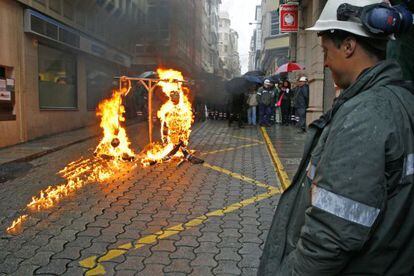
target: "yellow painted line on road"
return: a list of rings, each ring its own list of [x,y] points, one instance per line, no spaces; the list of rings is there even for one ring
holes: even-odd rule
[[[242,136],[232,135],[230,136],[241,140],[245,140],[258,143],[262,143],[263,142],[257,139],[244,137]]]
[[[203,163],[203,167],[204,166],[217,171],[228,175],[232,177],[249,183],[260,187],[265,188],[272,192],[276,190],[278,192],[282,192],[278,188],[268,185],[256,180],[246,176],[236,173],[220,167],[213,165],[211,165],[207,163]]]
[[[270,156],[275,168],[282,186],[283,190],[285,190],[290,186],[291,182],[287,174],[281,161],[278,156],[276,149],[274,147],[266,130],[264,127],[261,127],[261,132],[263,136]]]
[[[217,150],[206,152],[201,153],[200,155],[204,155],[220,153],[225,152],[236,150],[244,148],[251,147],[263,144],[263,142],[258,142],[260,143],[256,143],[244,145],[236,147],[232,147],[224,149]]]
[[[135,243],[135,247],[132,242],[118,246],[118,248],[110,250],[100,257],[96,256],[92,256],[80,261],[79,264],[88,270],[85,275],[104,275],[106,272],[102,262],[108,261],[123,255],[127,253],[130,250],[135,250],[143,247],[147,245],[156,243],[157,241],[177,234],[181,232],[197,226],[208,220],[209,218],[223,216],[228,213],[230,213],[239,209],[257,202],[271,197],[282,192],[279,188],[274,187],[240,174],[232,172],[223,168],[205,163],[202,166],[215,170],[259,187],[266,188],[267,192],[252,197],[211,212],[197,217],[185,223],[178,224],[161,231],[156,232],[152,234],[139,239]]]

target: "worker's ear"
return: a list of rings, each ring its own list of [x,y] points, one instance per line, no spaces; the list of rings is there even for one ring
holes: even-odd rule
[[[341,46],[342,51],[344,55],[344,57],[348,59],[354,55],[357,44],[356,38],[351,36],[351,37],[346,38],[343,42]]]

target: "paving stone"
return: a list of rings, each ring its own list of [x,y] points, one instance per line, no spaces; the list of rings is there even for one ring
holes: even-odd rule
[[[14,272],[9,275],[17,276],[34,275],[34,271],[39,268],[39,266],[27,264],[20,264],[18,268],[15,272]]]
[[[0,264],[0,273],[3,273],[10,274],[14,272],[19,268],[19,264],[23,261],[23,259],[14,257],[10,255],[5,258],[5,260],[1,263]]]
[[[239,263],[239,267],[244,268],[258,268],[260,263],[260,259],[261,253],[258,255],[251,254],[249,253],[250,254],[241,255],[242,259]]]
[[[242,233],[242,237],[238,240],[242,243],[246,243],[247,242],[260,244],[264,242],[257,236],[261,233],[260,232],[256,232],[254,233]]]
[[[31,264],[39,266],[44,266],[49,263],[51,256],[55,253],[53,252],[37,252],[33,257],[25,260],[24,263]]]
[[[70,242],[76,239],[76,233],[77,235],[78,231],[74,230],[63,229],[60,233],[60,234],[55,236],[56,239],[64,240]]]
[[[260,245],[256,243],[244,243],[243,242],[242,247],[238,252],[241,254],[245,255],[249,254],[256,255],[256,256],[259,255],[260,257],[262,250],[260,249]]]
[[[119,271],[119,274],[122,275],[124,270],[130,270],[134,271],[134,273],[142,270],[145,268],[144,261],[145,257],[130,256],[126,256],[126,257],[125,261],[117,265],[115,268],[116,271]]]
[[[86,230],[78,233],[77,236],[80,237],[84,236],[91,237],[97,237],[101,235],[102,228],[96,227],[92,227],[88,226]]]
[[[62,252],[57,253],[52,256],[52,259],[65,259],[76,260],[81,257],[81,251],[84,249],[81,247],[65,247]]]
[[[173,259],[190,259],[190,260],[195,258],[194,249],[193,247],[177,246],[177,250],[174,252],[170,254],[170,258]]]
[[[177,248],[175,244],[174,246],[174,243],[178,243],[179,241],[176,242],[171,240],[159,240],[157,244],[151,248],[151,251],[155,252],[158,251],[172,252],[176,251]]]
[[[28,241],[27,245],[33,246],[37,246],[41,247],[47,245],[52,237],[52,235],[37,235],[35,238]]]
[[[241,236],[241,235],[238,231],[238,229],[234,229],[226,228],[227,229],[223,229],[223,230],[220,234],[219,232],[219,237],[223,239],[232,238],[240,238]]]
[[[175,243],[175,246],[181,246],[196,247],[200,244],[199,243],[197,240],[198,239],[197,236],[181,236],[181,239]]]
[[[81,247],[86,248],[91,246],[92,244],[93,237],[77,237],[75,240],[70,242],[65,245],[65,247]]]
[[[150,256],[144,260],[145,265],[150,264],[160,264],[167,265],[171,263],[171,260],[169,256],[171,254],[167,252],[163,252],[157,251],[159,252],[155,252]]]
[[[19,258],[26,259],[31,257],[35,255],[36,254],[36,250],[40,247],[36,246],[32,246],[29,245],[25,246],[21,249],[13,254],[14,256]]]
[[[258,269],[256,268],[252,268],[246,267],[241,269],[241,275],[248,276],[256,276],[257,274]]]
[[[233,261],[219,261],[218,264],[218,266],[213,269],[213,272],[217,275],[223,274],[228,275],[239,275],[241,274],[241,270],[237,267],[237,262]]]
[[[194,266],[192,272],[188,275],[194,276],[209,275],[213,275],[212,271],[212,267],[204,266]]]
[[[47,251],[58,252],[62,251],[65,245],[65,244],[69,243],[67,241],[53,238],[51,239],[50,239],[48,244],[47,245],[40,248],[39,251]]]
[[[213,242],[200,242],[200,243],[199,247],[195,248],[194,251],[196,254],[199,253],[212,253],[217,254],[221,251],[220,250],[217,246],[217,243]]]
[[[84,269],[80,267],[74,266],[70,266],[70,268],[69,266],[64,274],[66,276],[76,276],[83,275],[84,273]]]
[[[165,266],[164,272],[171,273],[171,272],[178,273],[180,272],[186,274],[190,273],[192,270],[192,268],[190,266],[190,260],[182,259],[175,259],[173,260],[172,260],[171,264],[166,267]]]
[[[46,265],[41,267],[35,271],[37,275],[38,274],[55,274],[59,275],[63,274],[66,270],[66,266],[70,261],[71,260],[63,259],[53,259]]]
[[[237,253],[237,249],[233,248],[221,248],[219,254],[215,256],[215,258],[217,261],[222,260],[239,261],[241,260],[241,256]]]
[[[217,254],[209,253],[199,253],[195,256],[197,257],[191,262],[191,265],[192,267],[197,266],[203,266],[214,267],[218,264],[217,263],[214,259],[214,256]]]
[[[163,270],[165,266],[166,265],[156,264],[146,264],[145,267],[139,274],[144,276],[148,276],[163,275]]]
[[[206,232],[200,237],[198,239],[199,242],[220,242],[221,240],[221,239],[218,235],[218,233],[212,232]]]

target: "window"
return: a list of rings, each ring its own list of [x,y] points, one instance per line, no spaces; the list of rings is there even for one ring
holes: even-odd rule
[[[120,73],[106,65],[102,63],[90,60],[86,61],[87,85],[87,110],[95,110],[100,102],[105,98],[111,95],[111,92],[114,87],[113,80],[114,75],[119,77]]]
[[[280,33],[279,26],[280,22],[279,21],[279,14],[277,10],[271,12],[271,36],[274,36],[279,34]]]
[[[77,95],[76,56],[72,54],[55,49],[39,44],[38,52],[39,60],[38,68],[39,76],[39,104],[41,109],[73,109],[77,108]]]

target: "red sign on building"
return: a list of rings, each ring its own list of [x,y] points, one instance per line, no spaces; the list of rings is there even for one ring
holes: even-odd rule
[[[281,33],[286,32],[298,32],[299,27],[298,10],[298,5],[296,4],[282,4],[279,9],[280,11],[280,31]]]

